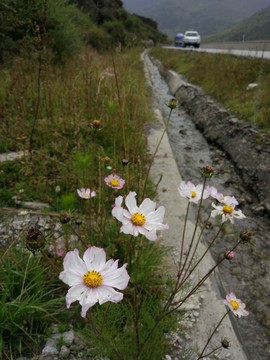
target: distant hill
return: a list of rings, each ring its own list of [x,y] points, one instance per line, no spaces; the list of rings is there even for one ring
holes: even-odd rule
[[[233,26],[228,28],[223,31],[208,37],[207,36],[207,41],[242,41],[244,35],[245,41],[258,40],[270,40],[270,7],[265,9],[258,12],[252,16],[245,20]]]
[[[199,31],[203,35],[209,35],[219,32],[224,29],[234,25],[252,15],[258,11],[269,6],[269,0],[202,0],[125,0],[123,2],[124,6],[128,11],[137,13],[151,18],[157,22],[160,30],[172,38],[176,33],[191,29]]]

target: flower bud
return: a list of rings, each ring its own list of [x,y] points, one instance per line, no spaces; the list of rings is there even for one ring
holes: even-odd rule
[[[212,166],[211,165],[208,165],[204,166],[201,170],[201,172],[202,176],[207,178],[211,178],[214,172],[214,170]]]
[[[231,261],[235,256],[235,253],[232,251],[227,251],[224,256],[227,260]]]
[[[173,99],[170,99],[168,103],[166,105],[172,110],[176,108],[177,106],[177,102],[175,98],[171,98]]]

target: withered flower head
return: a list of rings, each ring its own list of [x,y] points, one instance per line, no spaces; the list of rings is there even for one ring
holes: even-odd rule
[[[240,234],[240,238],[242,241],[242,243],[246,243],[250,242],[251,239],[253,234],[251,230],[247,229],[245,229],[241,231]]]
[[[101,120],[97,119],[93,119],[95,120],[92,120],[91,124],[94,129],[100,129],[101,125]]]
[[[212,166],[210,165],[204,165],[206,166],[202,167],[201,172],[202,176],[208,178],[212,177],[212,176],[214,172],[214,170]]]
[[[228,349],[229,347],[229,341],[225,338],[223,339],[222,339],[221,343],[222,347]]]
[[[41,250],[45,247],[46,243],[46,239],[45,237],[39,229],[34,227],[31,227],[28,231],[26,235],[26,245],[27,249],[31,251],[34,255],[36,253],[34,252]]]
[[[62,224],[66,224],[70,221],[70,217],[68,213],[64,212],[60,214],[60,221]]]
[[[102,158],[102,161],[105,163],[111,163],[111,158],[107,156],[106,156]]]
[[[129,164],[129,160],[127,159],[122,159],[122,165],[125,166]]]

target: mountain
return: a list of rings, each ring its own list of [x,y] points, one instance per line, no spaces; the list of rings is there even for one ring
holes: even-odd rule
[[[135,12],[144,16],[149,17],[156,21],[161,31],[172,37],[179,32],[183,32],[187,30],[196,30],[203,35],[208,35],[216,33],[228,27],[232,26],[254,14],[258,11],[269,6],[269,0],[202,0],[128,0],[124,0],[123,4],[126,9],[131,12]]]
[[[7,61],[18,55],[38,53],[43,49],[51,49],[55,61],[63,61],[70,56],[78,54],[86,43],[96,49],[103,50],[119,45],[129,47],[151,40],[155,43],[168,41],[166,35],[160,32],[155,21],[147,17],[129,13],[123,6],[123,2],[119,0],[39,0],[32,1],[25,0],[0,0],[0,63]]]
[[[256,13],[252,16],[245,20],[216,34],[207,37],[207,41],[214,41],[212,42],[221,41],[242,41],[244,34],[245,41],[258,40],[270,40],[270,5],[269,7]]]

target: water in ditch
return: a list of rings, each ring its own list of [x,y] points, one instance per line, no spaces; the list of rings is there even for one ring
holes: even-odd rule
[[[253,202],[254,195],[244,188],[242,180],[237,170],[223,151],[208,143],[196,127],[189,116],[180,108],[172,112],[168,132],[170,142],[181,176],[185,181],[189,180],[197,184],[202,181],[200,170],[203,165],[210,164],[215,168],[215,175],[211,180],[211,184],[217,187],[220,192],[227,195],[234,195],[238,200],[244,213],[248,217],[236,223],[237,229],[232,232],[230,224],[226,224],[223,234],[216,243],[212,250],[213,257],[217,259],[238,240],[239,232],[245,229],[251,229],[254,234],[250,244],[242,245],[236,251],[236,257],[231,261],[222,262],[220,269],[221,277],[220,290],[223,297],[229,292],[233,292],[245,302],[250,313],[249,317],[238,319],[232,318],[234,327],[246,354],[249,360],[270,360],[270,259],[268,255],[270,247],[270,221],[261,208]],[[169,112],[166,104],[172,97],[166,83],[160,74],[157,66],[153,64],[149,57],[145,55],[144,60],[149,72],[153,93],[159,108],[166,120]],[[205,241],[209,241],[218,229],[215,221],[210,221],[205,236]],[[202,220],[207,219],[206,208]]]

